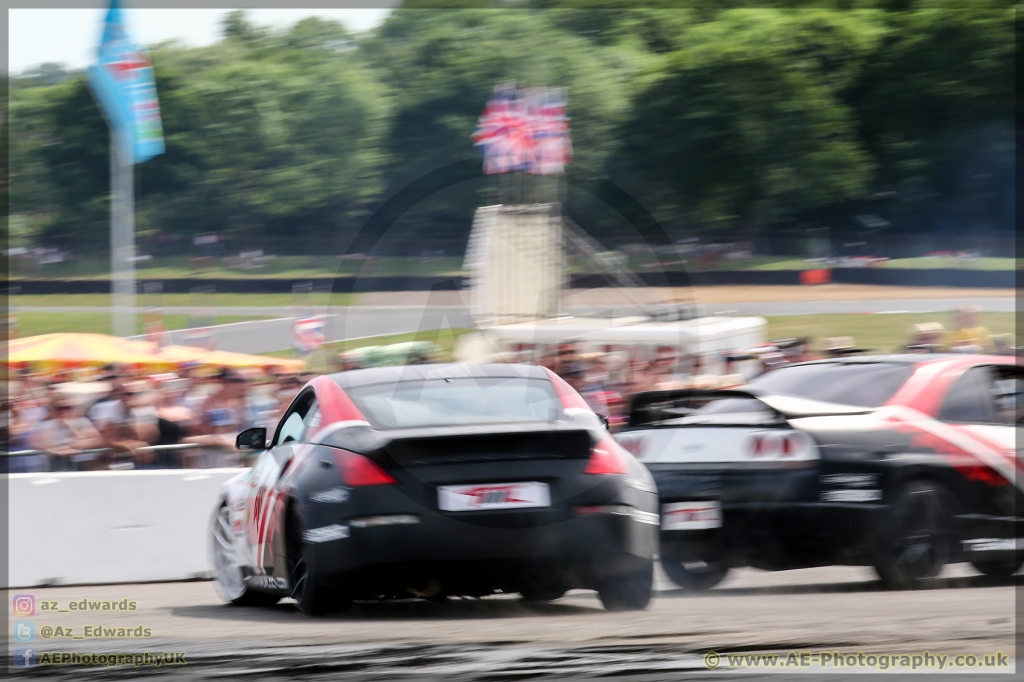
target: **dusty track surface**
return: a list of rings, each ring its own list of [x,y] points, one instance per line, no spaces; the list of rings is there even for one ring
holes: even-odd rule
[[[883,592],[868,569],[840,567],[778,573],[738,570],[718,588],[706,594],[685,593],[659,577],[655,601],[646,612],[606,613],[592,592],[578,591],[550,604],[530,605],[511,595],[479,600],[452,599],[443,604],[418,601],[358,604],[350,613],[314,620],[301,616],[288,600],[272,608],[246,608],[223,605],[208,582],[18,589],[41,600],[134,599],[139,607],[132,613],[35,614],[35,656],[47,651],[112,652],[185,651],[187,666],[131,669],[36,668],[18,672],[62,679],[130,678],[154,675],[179,679],[489,680],[618,678],[623,679],[705,679],[712,675],[702,662],[704,653],[861,651],[874,654],[975,653],[1014,652],[1017,583],[982,580],[966,565],[948,568],[933,590]],[[40,638],[43,625],[73,627],[80,633],[87,624],[152,627],[151,639],[77,641]],[[751,675],[722,665],[712,676],[721,679]],[[807,677],[786,670],[786,677]]]
[[[805,301],[886,300],[890,299],[985,298],[1013,298],[1016,292],[1011,289],[997,289],[934,287],[910,287],[843,284],[826,284],[814,286],[738,286],[694,287],[688,291],[699,302],[738,302]],[[686,289],[672,289],[676,295],[684,297],[688,295]]]

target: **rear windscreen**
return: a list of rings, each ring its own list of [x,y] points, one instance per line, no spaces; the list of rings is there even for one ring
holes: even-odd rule
[[[549,380],[518,378],[461,378],[398,382],[347,389],[348,393],[364,415],[376,429],[382,429],[496,423],[508,423],[555,420],[562,417],[562,403]]]
[[[914,365],[907,363],[879,362],[875,363],[850,363],[837,362],[829,363],[790,366],[777,369],[760,376],[750,382],[749,386],[765,393],[795,397],[861,407],[877,407],[884,403],[907,379],[913,371]]]

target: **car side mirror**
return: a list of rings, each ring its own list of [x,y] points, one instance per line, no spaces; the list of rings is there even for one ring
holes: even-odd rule
[[[266,449],[267,430],[263,427],[254,427],[245,430],[238,434],[235,443],[236,448],[241,451],[253,451]]]
[[[598,419],[600,420],[606,430],[610,429],[609,419],[607,415],[601,414],[597,414]]]

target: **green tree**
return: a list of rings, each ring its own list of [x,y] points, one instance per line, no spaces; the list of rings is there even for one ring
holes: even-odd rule
[[[679,236],[706,229],[772,234],[802,221],[841,227],[864,213],[884,213],[896,231],[1011,229],[1014,218],[1014,39],[1017,22],[1006,0],[952,10],[952,0],[839,0],[829,3],[778,0],[770,10],[739,9],[733,0],[646,3],[643,9],[612,0],[595,9],[572,0],[533,0],[516,9],[479,9],[496,3],[466,0],[466,8],[398,9],[371,35],[354,35],[338,23],[310,17],[283,31],[253,25],[243,11],[227,15],[220,43],[197,49],[169,43],[151,47],[167,151],[137,168],[140,192],[136,223],[140,234],[229,231],[255,247],[288,238],[297,250],[353,234],[382,201],[455,160],[481,161],[469,138],[495,83],[515,80],[522,86],[567,86],[575,157],[567,179],[583,188],[567,194],[575,222],[615,242],[625,240],[626,223],[647,209]],[[27,242],[60,239],[79,249],[105,250],[109,237],[109,166],[107,128],[81,73],[48,64],[9,80],[10,233]],[[494,179],[452,187],[407,212],[403,247],[415,252],[441,242],[461,248],[475,207],[497,200]]]
[[[1013,14],[1004,11],[938,9],[885,15],[886,38],[871,56],[847,97],[859,122],[864,146],[878,162],[877,185],[900,194],[892,209],[904,228],[932,230],[946,219],[935,214],[968,211],[948,226],[952,229],[978,227],[970,223],[1009,219],[1007,198],[1012,192],[1015,40]]]
[[[641,170],[643,176],[676,212],[696,215],[701,224],[758,231],[790,214],[864,196],[873,163],[858,141],[855,117],[839,96],[874,43],[876,32],[864,18],[820,10],[786,13],[758,10],[738,10],[721,14],[717,21],[701,24],[687,33],[685,48],[673,54],[665,69],[650,75],[648,84],[633,102],[633,112],[620,133],[628,146],[622,162]]]
[[[43,143],[36,150],[35,158],[42,159],[47,177],[44,183],[36,184],[36,188],[46,187],[51,193],[46,199],[39,197],[33,201],[35,208],[51,215],[42,227],[47,237],[75,248],[102,248],[109,243],[109,175],[110,161],[107,126],[97,108],[84,78],[80,75],[62,84],[47,89],[47,104],[36,111],[45,130],[35,142]]]

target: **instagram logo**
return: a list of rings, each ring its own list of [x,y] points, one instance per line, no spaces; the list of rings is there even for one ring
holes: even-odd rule
[[[18,617],[30,616],[34,615],[35,605],[35,600],[33,595],[14,595],[13,600],[13,611],[15,616]]]

